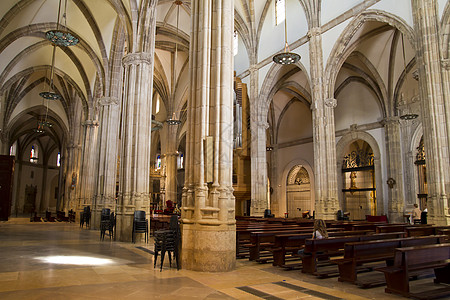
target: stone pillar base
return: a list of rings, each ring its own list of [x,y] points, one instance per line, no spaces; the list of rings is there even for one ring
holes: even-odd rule
[[[132,233],[133,219],[134,215],[132,214],[127,214],[117,213],[116,222],[116,240],[118,241],[127,242],[131,242],[132,240]]]
[[[441,216],[432,216],[428,215],[427,218],[427,222],[428,224],[432,224],[441,226],[446,225],[450,225],[450,219],[447,215],[447,217]]]
[[[389,220],[388,218],[389,223],[404,223],[405,221],[404,217],[404,213],[402,212],[389,212],[388,217],[389,215]]]
[[[182,224],[182,241],[181,260],[182,268],[196,271],[217,272],[224,272],[234,270],[236,263],[236,238],[235,225],[206,226],[191,224]]]

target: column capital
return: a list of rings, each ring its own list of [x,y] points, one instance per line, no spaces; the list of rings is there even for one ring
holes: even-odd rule
[[[400,124],[400,118],[397,116],[393,116],[391,117],[387,117],[381,121],[381,124],[386,127],[387,126],[395,124]]]
[[[119,99],[115,97],[100,97],[102,98],[98,98],[97,103],[101,106],[110,106],[108,105],[117,106],[119,103]]]
[[[443,59],[442,58],[441,63],[442,68],[447,69],[445,70],[450,70],[450,59]]]
[[[133,65],[145,64],[149,64],[149,66],[152,62],[152,54],[147,52],[139,52],[137,53],[130,53],[126,55],[122,58],[122,62],[124,66]]]
[[[269,123],[266,121],[260,121],[257,123],[258,127],[263,127],[264,129],[268,129],[269,127]]]
[[[332,108],[336,108],[337,106],[337,100],[333,98],[329,98],[324,101],[326,106]]]
[[[308,38],[311,39],[313,36],[317,36],[321,34],[322,32],[321,28],[319,27],[314,27],[310,29],[307,33]]]
[[[180,155],[179,154],[179,152],[177,151],[175,152],[169,152],[164,154],[165,157],[176,156]]]
[[[419,73],[418,69],[415,69],[412,73],[413,78],[417,81],[419,80]]]
[[[73,149],[81,148],[81,146],[77,144],[70,144],[65,147],[70,150]]]
[[[99,124],[98,120],[87,120],[83,122],[82,121],[82,126],[90,127],[99,126]]]
[[[259,70],[256,64],[252,64],[248,69],[250,73],[253,73]]]

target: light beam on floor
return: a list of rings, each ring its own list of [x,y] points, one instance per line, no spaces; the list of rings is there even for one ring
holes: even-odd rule
[[[115,262],[111,259],[99,258],[95,257],[83,256],[67,256],[60,255],[56,256],[36,257],[34,258],[45,263],[55,264],[74,265],[100,266],[103,265],[113,264]]]

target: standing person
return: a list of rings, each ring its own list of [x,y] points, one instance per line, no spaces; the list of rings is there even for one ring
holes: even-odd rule
[[[421,216],[421,224],[427,224],[427,208],[426,208],[422,211]]]
[[[314,227],[313,238],[315,239],[319,239],[328,238],[328,233],[326,227],[326,223],[321,219],[317,219],[314,223]]]
[[[414,208],[412,212],[412,218],[413,224],[416,223],[416,219],[417,221],[418,222],[419,222],[421,218],[421,211],[418,207],[418,204],[415,203],[414,206]]]

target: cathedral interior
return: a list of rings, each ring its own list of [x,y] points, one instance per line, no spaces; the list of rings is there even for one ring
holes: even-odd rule
[[[351,221],[365,220],[369,216],[386,216],[390,223],[404,223],[416,204],[428,213],[428,222],[437,225],[450,225],[450,3],[446,0],[51,0],[2,0],[0,11],[0,89],[1,218],[7,220],[72,213],[76,224],[87,207],[92,211],[91,230],[101,228],[102,210],[109,209],[117,217],[115,240],[128,252],[116,255],[116,260],[127,260],[143,266],[151,265],[151,258],[131,247],[134,211],[144,211],[148,216],[168,212],[180,215],[182,242],[181,264],[184,272],[182,285],[189,287],[192,281],[202,282],[207,298],[246,298],[247,292],[217,288],[198,272],[231,272],[229,280],[238,282],[240,268],[245,268],[236,258],[236,218],[255,217],[336,219],[340,211]],[[1,223],[5,247],[23,245],[15,232],[46,248],[45,224],[33,227],[33,234],[20,233],[22,229]],[[0,272],[0,294],[12,291],[9,279],[21,290],[13,256]],[[152,276],[152,282],[178,278],[175,271],[166,272],[167,276],[148,274],[146,267],[135,274],[128,263],[118,263],[128,276]],[[90,233],[75,232],[64,237],[70,240],[91,239]],[[341,289],[343,299],[358,299],[358,292]],[[61,225],[49,230],[62,238],[68,229]],[[284,274],[276,273],[270,283],[282,281]],[[254,274],[264,283],[262,269],[257,267]],[[14,300],[29,294],[2,294]],[[21,268],[30,272],[39,269],[25,263]],[[101,254],[101,243],[92,241],[93,248]],[[307,284],[321,286],[327,285],[314,281]]]

